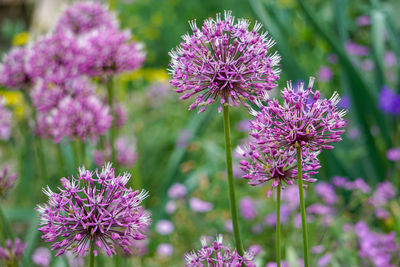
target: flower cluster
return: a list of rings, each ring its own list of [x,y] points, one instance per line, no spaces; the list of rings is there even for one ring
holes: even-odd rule
[[[22,242],[19,238],[16,238],[13,245],[13,243],[9,238],[6,242],[6,246],[4,248],[0,246],[0,259],[4,264],[4,266],[18,266],[18,263],[22,256],[27,246],[27,244]]]
[[[215,241],[214,241],[209,246],[207,243],[206,238],[201,238],[202,248],[196,252],[193,251],[185,254],[186,266],[200,267],[206,264],[214,266],[227,266],[238,267],[242,266],[255,267],[254,259],[254,255],[251,251],[247,252],[242,256],[237,253],[236,249],[232,251],[229,247],[223,245],[223,240],[222,235],[218,235]]]
[[[116,139],[114,146],[116,153],[116,158],[117,162],[120,166],[131,167],[135,163],[137,159],[136,144],[136,139],[133,137],[125,137],[123,136]],[[109,144],[107,144],[105,150],[98,150],[94,151],[94,160],[97,165],[102,165],[106,162],[111,160],[111,148]]]
[[[75,255],[84,255],[89,252],[89,248],[93,243],[95,256],[101,251],[111,257],[116,251],[116,246],[121,247],[125,252],[130,253],[129,247],[134,240],[140,240],[145,238],[144,233],[151,222],[150,215],[140,205],[143,199],[147,197],[147,192],[134,190],[126,187],[130,177],[130,173],[116,176],[110,164],[106,164],[101,171],[90,172],[83,167],[79,169],[79,175],[75,178],[62,178],[58,194],[54,192],[48,187],[42,190],[49,198],[48,203],[38,206],[37,209],[40,214],[41,227],[38,229],[43,233],[42,238],[47,242],[55,242],[52,246],[52,250],[58,250],[56,255],[60,255],[71,249]]]
[[[393,90],[386,86],[383,86],[379,96],[379,102],[378,104],[380,109],[385,113],[393,115],[399,115],[400,113],[400,95],[396,94]]]
[[[9,190],[14,187],[15,181],[17,179],[17,175],[15,174],[13,174],[9,175],[8,168],[9,167],[5,166],[0,174],[0,197],[4,197]]]
[[[15,47],[9,51],[10,52],[3,57],[3,62],[0,66],[0,83],[10,89],[20,89],[24,88],[30,84],[30,78],[27,74],[25,70],[25,66],[26,48],[19,47]]]
[[[10,138],[11,134],[12,114],[12,112],[5,107],[5,102],[3,98],[1,96],[0,99],[0,140],[7,140]]]
[[[32,260],[35,264],[39,266],[46,267],[50,265],[51,259],[51,253],[48,249],[44,247],[40,247],[35,250],[32,256]]]
[[[169,70],[172,76],[171,85],[177,88],[175,92],[184,93],[180,99],[187,99],[197,94],[196,99],[189,109],[194,109],[200,106],[199,112],[204,111],[208,105],[219,100],[221,105],[218,110],[222,110],[222,104],[237,105],[247,100],[253,101],[266,90],[274,88],[279,77],[279,70],[278,65],[280,58],[276,53],[270,56],[269,51],[275,42],[265,33],[260,33],[261,23],[256,23],[252,30],[248,30],[250,22],[244,19],[240,19],[236,22],[230,11],[226,11],[223,20],[218,13],[215,20],[211,18],[207,19],[202,27],[198,28],[195,21],[189,22],[193,35],[185,34],[180,46],[170,52],[171,60]]]

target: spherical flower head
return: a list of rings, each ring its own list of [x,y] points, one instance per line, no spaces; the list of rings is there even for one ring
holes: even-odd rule
[[[128,71],[132,71],[142,66],[145,59],[145,55],[142,44],[134,42],[129,42],[131,35],[128,31],[118,31],[111,29],[102,28],[93,31],[85,36],[81,41],[82,45],[84,45],[88,58],[86,69],[87,67],[86,73],[90,76],[106,76],[113,75]]]
[[[78,139],[85,140],[89,137],[94,139],[101,135],[104,135],[111,126],[112,118],[109,107],[105,104],[95,95],[92,95],[87,97],[75,97],[67,96],[60,101],[57,107],[52,110],[49,114],[45,112],[38,115],[39,117],[38,121],[39,127],[44,127],[49,135],[54,138],[54,142],[59,143],[64,136],[68,137],[72,140]],[[44,116],[44,125],[41,124],[42,120],[40,116]],[[41,132],[42,128],[38,131]]]
[[[240,212],[243,218],[247,219],[245,220],[250,220],[254,219],[257,215],[257,211],[255,205],[253,201],[250,197],[243,197],[240,201]]]
[[[50,265],[51,257],[51,255],[50,250],[44,247],[40,247],[35,250],[32,256],[32,262],[39,266],[46,267]]]
[[[164,257],[167,257],[172,255],[174,251],[174,247],[170,244],[168,243],[162,243],[158,245],[157,250],[157,254]]]
[[[300,146],[303,150],[308,149],[312,151],[318,151],[322,149],[332,149],[331,143],[335,143],[342,140],[341,135],[346,124],[346,122],[343,118],[347,111],[338,109],[337,105],[340,100],[339,95],[335,92],[330,99],[321,99],[319,91],[313,91],[312,87],[315,79],[311,77],[307,88],[304,88],[304,83],[301,83],[297,86],[293,88],[290,81],[287,87],[280,92],[284,100],[282,105],[275,99],[269,99],[266,95],[265,106],[260,102],[258,104],[261,110],[257,112],[253,110],[251,113],[256,117],[252,124],[253,130],[251,134],[254,138],[259,139],[270,147],[275,148],[293,148]]]
[[[293,149],[281,149],[271,148],[264,144],[264,141],[260,135],[260,140],[251,141],[248,146],[239,147],[235,150],[244,158],[240,162],[241,168],[245,173],[243,178],[247,179],[249,184],[253,186],[258,186],[272,180],[272,186],[268,191],[267,195],[270,197],[274,188],[278,187],[279,183],[283,186],[287,185],[291,185],[295,183],[297,179],[297,168],[296,151]],[[317,156],[318,153],[305,149],[303,149],[302,158],[303,182],[310,183],[317,180],[310,177],[316,174],[320,166]]]
[[[116,153],[116,159],[119,165],[130,168],[137,160],[136,139],[132,136],[129,137],[123,136],[116,138],[114,146]],[[111,148],[108,142],[104,150],[98,150],[94,151],[94,159],[96,164],[101,166],[106,162],[111,160]]]
[[[185,258],[186,262],[185,266],[190,267],[198,267],[209,266],[211,263],[211,266],[230,266],[241,267],[239,266],[255,267],[254,258],[252,251],[246,252],[241,256],[237,253],[236,249],[232,250],[228,247],[223,244],[223,240],[222,235],[218,235],[215,241],[214,240],[211,244],[207,244],[206,238],[201,238],[202,248],[196,252],[192,251],[185,254]]]
[[[174,225],[171,221],[167,220],[161,220],[157,222],[156,227],[156,231],[161,235],[167,235],[171,234],[174,230]]]
[[[66,33],[71,34],[75,36],[79,36],[87,33],[93,30],[100,28],[105,28],[118,29],[119,25],[117,20],[114,14],[110,13],[107,8],[99,3],[93,2],[78,2],[68,7],[58,21],[55,28],[55,32],[64,34]]]
[[[22,242],[19,238],[16,238],[13,245],[12,239],[11,241],[9,238],[6,242],[5,248],[0,246],[0,262],[3,262],[4,266],[18,266],[18,263],[22,256],[27,246],[27,244]]]
[[[177,199],[185,197],[187,193],[187,189],[184,184],[178,183],[174,183],[168,190],[168,196],[173,199]]]
[[[150,215],[140,204],[148,196],[146,191],[138,191],[126,186],[131,176],[127,173],[117,175],[109,162],[99,171],[90,171],[81,166],[77,178],[61,178],[61,186],[56,194],[48,187],[42,190],[49,198],[48,203],[36,207],[39,213],[40,225],[39,231],[43,233],[42,238],[47,242],[54,242],[51,250],[57,250],[56,257],[70,250],[76,255],[83,256],[89,252],[89,247],[94,243],[94,254],[103,253],[111,257],[116,251],[117,246],[130,253],[129,247],[133,240],[140,240],[146,238],[144,233],[151,222]]]
[[[5,101],[1,96],[0,99],[0,140],[4,140],[5,141],[9,139],[11,135],[11,128],[13,116],[12,117],[12,112],[5,107]]]
[[[87,62],[87,56],[84,54],[85,48],[79,45],[79,43],[72,37],[68,35],[55,34],[45,36],[33,44],[28,51],[26,63],[25,65],[26,71],[32,80],[44,79],[49,82],[57,84],[62,83],[67,79],[79,76],[84,72]]]
[[[232,105],[245,104],[246,100],[254,101],[264,91],[276,87],[276,82],[279,78],[279,70],[278,65],[280,58],[277,53],[270,55],[269,51],[275,42],[265,33],[260,33],[261,23],[255,23],[253,29],[249,30],[250,21],[241,18],[236,22],[230,11],[226,11],[223,20],[218,13],[215,20],[211,18],[207,19],[202,27],[198,28],[195,20],[189,23],[193,32],[193,35],[185,34],[180,45],[169,53],[171,59],[169,72],[172,76],[171,85],[177,88],[175,92],[182,93],[181,99],[187,99],[195,95],[196,99],[189,109],[194,109],[200,106],[199,112],[203,112],[207,106],[216,101],[220,102],[219,111],[223,104]]]
[[[397,94],[391,89],[387,86],[383,86],[381,91],[379,95],[379,101],[378,105],[381,110],[385,113],[393,115],[399,115],[400,113],[400,95]]]
[[[207,212],[213,209],[213,204],[209,202],[207,202],[197,198],[190,198],[189,201],[189,205],[192,210],[196,212],[201,212],[199,213]]]
[[[5,197],[8,191],[14,187],[17,176],[16,174],[9,174],[8,168],[6,165],[0,173],[0,198]]]
[[[66,96],[77,97],[87,97],[94,94],[96,88],[91,84],[87,78],[81,76],[69,79],[68,79],[59,84],[55,84],[42,79],[37,81],[34,86],[31,90],[30,94],[33,104],[37,109],[37,110],[42,112],[46,111],[47,112],[56,107],[61,100]]]
[[[0,83],[9,89],[15,89],[15,90],[27,88],[30,83],[30,79],[26,72],[25,67],[25,60],[27,52],[26,47],[14,47],[3,57],[3,61],[0,67]]]

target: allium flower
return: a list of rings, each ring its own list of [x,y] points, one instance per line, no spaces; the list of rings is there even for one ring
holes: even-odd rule
[[[101,252],[111,256],[116,253],[116,246],[122,248],[125,252],[130,253],[129,247],[133,240],[140,240],[147,237],[143,234],[151,222],[150,215],[140,205],[143,199],[147,197],[147,192],[135,190],[125,187],[131,176],[127,173],[116,176],[110,162],[102,168],[101,173],[97,170],[93,172],[80,168],[77,178],[61,178],[61,187],[57,194],[48,187],[42,190],[49,198],[49,202],[37,207],[40,219],[40,226],[39,231],[43,232],[42,238],[47,242],[54,242],[51,250],[57,250],[56,257],[70,250],[76,255],[82,256],[87,254],[92,243],[94,244],[94,254]]]
[[[398,148],[393,148],[388,150],[386,155],[389,160],[394,161],[400,161],[400,147],[396,147]]]
[[[202,248],[196,252],[192,251],[185,254],[185,258],[186,262],[185,266],[189,267],[198,267],[207,266],[211,264],[213,266],[220,266],[241,267],[239,266],[255,267],[254,258],[254,254],[250,251],[245,253],[242,258],[237,252],[236,249],[232,251],[229,247],[223,245],[223,240],[222,235],[218,235],[215,241],[208,245],[205,238],[201,238]]]
[[[17,175],[15,174],[13,174],[9,175],[7,166],[5,166],[0,174],[0,198],[4,197],[9,190],[14,187],[15,181],[17,179]]]
[[[400,95],[397,94],[391,89],[387,86],[383,86],[379,96],[379,101],[378,105],[381,110],[385,113],[393,115],[399,115],[400,113]]]
[[[66,35],[56,34],[54,35],[48,35],[39,40],[35,43],[32,46],[28,51],[26,65],[25,64],[26,71],[32,80],[44,79],[48,82],[57,84],[62,83],[67,79],[79,76],[83,73],[86,68],[87,62],[88,61],[87,56],[82,52],[86,52],[86,48],[82,47],[73,37]]]
[[[243,197],[240,202],[240,212],[243,218],[247,219],[248,220],[254,219],[257,215],[257,211],[254,204],[252,199],[249,197]]]
[[[1,96],[0,99],[0,140],[4,140],[5,141],[9,139],[11,135],[12,114],[12,112],[5,107],[5,101]]]
[[[177,205],[175,201],[171,200],[170,201],[169,200],[165,206],[165,211],[169,214],[170,214],[174,213],[177,208]]]
[[[331,253],[327,253],[321,257],[318,261],[317,266],[319,267],[323,267],[328,266],[329,262],[330,263],[332,259],[332,255]]]
[[[370,25],[371,21],[370,17],[367,15],[361,15],[356,18],[356,21],[359,26],[365,26]]]
[[[337,197],[336,193],[335,192],[334,187],[330,184],[326,182],[318,182],[315,186],[315,191],[323,200],[326,204],[332,205],[336,203]]]
[[[46,112],[38,114],[38,130],[40,134],[47,133],[55,139],[53,140],[57,143],[61,141],[62,137],[67,136],[73,140],[78,138],[85,141],[87,137],[95,138],[106,133],[111,125],[112,117],[109,111],[109,107],[101,102],[95,95],[90,95],[92,96],[74,98],[67,96],[60,101],[57,107],[48,114]],[[44,127],[44,130],[39,128]]]
[[[238,147],[236,150],[244,159],[240,161],[241,169],[246,173],[243,178],[247,179],[250,185],[256,186],[272,180],[272,188],[268,192],[268,198],[272,194],[272,190],[280,184],[278,183],[292,185],[297,178],[297,168],[296,151],[292,149],[284,150],[280,150],[266,146],[262,143],[264,142],[260,137],[259,141],[251,142],[248,147]],[[317,180],[310,177],[317,173],[317,169],[320,168],[319,162],[316,156],[318,154],[304,149],[302,157],[303,181],[309,183],[316,181]]]
[[[6,242],[6,246],[4,248],[0,246],[0,262],[3,262],[4,266],[18,266],[18,263],[22,256],[27,246],[27,244],[22,242],[19,238],[16,238],[13,246],[13,243],[9,238]]]
[[[185,34],[179,47],[169,53],[171,60],[169,70],[172,76],[171,85],[177,87],[176,92],[183,94],[180,99],[187,99],[197,94],[196,99],[189,109],[194,109],[202,105],[198,112],[203,112],[207,106],[216,101],[220,102],[219,110],[221,111],[223,104],[236,105],[247,100],[253,101],[266,90],[270,90],[276,86],[276,82],[279,78],[279,70],[278,65],[280,58],[277,53],[270,55],[269,51],[275,42],[265,33],[259,33],[262,25],[256,22],[252,30],[248,29],[250,22],[245,19],[240,19],[236,22],[230,11],[226,11],[223,20],[221,14],[217,14],[216,19],[208,18],[200,29],[196,26],[196,21],[189,22],[193,35]]]
[[[157,254],[161,256],[168,257],[166,256],[171,256],[173,253],[174,249],[172,245],[168,243],[162,243],[158,245],[157,250]]]
[[[327,82],[331,81],[333,74],[333,73],[330,67],[326,66],[321,66],[321,67],[318,72],[318,78],[321,80],[325,82]]]
[[[120,128],[124,125],[127,120],[128,116],[126,108],[122,105],[118,103],[119,104],[114,105],[115,123],[116,127],[119,128]]]
[[[82,40],[82,43],[85,47],[85,52],[88,57],[86,73],[91,76],[104,76],[117,74],[122,72],[135,70],[141,66],[145,59],[145,55],[142,44],[134,42],[128,42],[131,38],[130,33],[125,31],[123,32],[110,29],[99,29],[91,32]]]
[[[45,111],[49,111],[57,106],[60,101],[66,96],[77,97],[87,97],[95,93],[95,88],[89,81],[89,80],[81,76],[82,77],[71,78],[66,80],[62,83],[58,84],[50,83],[44,80],[40,80],[35,84],[31,90],[30,94],[33,104],[39,112]]]
[[[33,263],[39,266],[46,267],[50,265],[51,257],[51,255],[50,250],[44,247],[40,247],[35,250],[32,256],[32,259]]]
[[[307,88],[304,88],[304,83],[300,83],[297,87],[293,88],[290,81],[287,87],[281,93],[284,101],[282,105],[275,99],[265,99],[266,105],[258,104],[261,110],[258,112],[252,110],[252,114],[256,117],[252,124],[252,131],[251,136],[257,139],[262,139],[262,142],[266,144],[270,147],[281,148],[293,148],[297,145],[302,146],[303,153],[307,153],[306,148],[312,151],[319,151],[321,148],[330,149],[334,148],[329,143],[339,142],[346,122],[343,118],[347,111],[339,110],[336,106],[340,100],[339,95],[335,92],[330,99],[320,99],[320,95],[319,91],[313,92],[312,88],[315,78],[311,77]]]
[[[386,182],[379,183],[376,190],[372,196],[370,197],[369,201],[375,208],[379,208],[387,204],[388,201],[396,196],[396,191],[394,187],[390,182],[386,181]]]
[[[348,54],[353,55],[365,56],[368,55],[369,51],[368,47],[361,45],[359,45],[351,41],[347,41],[345,44],[345,48]]]
[[[3,57],[3,61],[0,67],[0,83],[9,89],[23,89],[27,87],[30,83],[30,79],[26,72],[25,67],[26,48],[20,47],[14,47]]]
[[[110,13],[107,8],[99,3],[91,2],[79,2],[70,6],[63,14],[58,21],[55,30],[56,33],[67,34],[71,34],[77,36],[85,34],[91,31],[96,29],[103,28],[118,29],[118,22],[114,14]]]

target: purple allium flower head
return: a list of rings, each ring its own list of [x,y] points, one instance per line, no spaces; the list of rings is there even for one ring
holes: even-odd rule
[[[74,98],[67,96],[60,101],[57,107],[48,114],[45,112],[38,114],[38,131],[43,137],[43,133],[47,133],[55,139],[53,140],[57,143],[61,141],[62,137],[66,136],[73,140],[78,138],[85,141],[87,137],[94,139],[100,135],[104,135],[111,125],[112,117],[109,111],[109,107],[100,101],[100,99],[94,95],[87,97],[80,97]]]
[[[119,136],[115,141],[114,147],[116,151],[116,159],[118,164],[125,167],[131,167],[137,161],[136,140],[135,136]],[[100,166],[107,162],[111,160],[111,148],[108,142],[103,150],[95,150],[93,155],[95,163]]]
[[[119,26],[116,17],[111,13],[107,9],[107,8],[99,3],[91,2],[78,2],[68,7],[58,21],[54,31],[59,34],[68,34],[73,35],[77,37],[92,31],[96,29],[103,28],[108,28],[112,29],[117,30]]]
[[[165,211],[169,214],[170,214],[174,213],[177,208],[177,205],[175,201],[171,200],[170,201],[169,200],[165,206]]]
[[[395,54],[393,52],[389,51],[388,50],[385,54],[384,59],[384,63],[386,67],[392,67],[396,65],[397,64],[397,60]]]
[[[327,253],[324,255],[318,260],[317,265],[319,267],[324,267],[328,265],[331,261],[332,257],[332,254],[328,253]]]
[[[32,259],[33,263],[39,266],[46,267],[50,265],[51,257],[51,255],[50,250],[44,247],[40,247],[35,250],[32,256]]]
[[[171,221],[167,220],[161,220],[157,222],[156,227],[156,231],[161,235],[167,235],[171,234],[174,230],[174,225]]]
[[[118,31],[111,29],[99,29],[91,32],[82,39],[82,43],[85,47],[85,51],[88,57],[86,68],[86,73],[91,76],[105,76],[117,74],[122,72],[135,70],[143,64],[145,58],[145,54],[143,50],[142,44],[134,42],[128,42],[131,38],[130,32],[124,31]]]
[[[12,239],[11,241],[9,238],[6,242],[5,248],[0,246],[0,262],[3,262],[4,266],[18,266],[18,263],[22,256],[27,246],[27,244],[22,242],[19,238],[16,238],[13,245]]]
[[[392,267],[397,266],[391,263],[393,255],[398,254],[398,246],[396,242],[396,237],[394,232],[387,234],[382,234],[373,232],[369,230],[368,226],[365,222],[361,221],[355,225],[355,231],[357,235],[359,243],[359,257],[367,259],[371,262],[377,267]]]
[[[314,246],[311,248],[311,252],[314,254],[319,254],[323,252],[324,248],[324,246],[320,245],[316,246]]]
[[[207,212],[213,209],[213,204],[209,202],[202,201],[201,199],[196,198],[193,198],[189,199],[189,204],[192,210],[196,212]]]
[[[390,182],[386,181],[386,182],[379,183],[376,190],[370,198],[369,201],[374,207],[378,208],[384,206],[388,201],[389,200],[395,197],[396,193],[396,191],[394,187]]]
[[[357,44],[351,41],[347,41],[345,44],[345,48],[348,54],[353,55],[365,56],[368,55],[369,51],[369,50],[366,46],[360,45]]]
[[[195,95],[196,99],[189,109],[194,109],[200,106],[199,112],[203,112],[207,106],[216,101],[220,101],[219,112],[223,104],[232,105],[237,105],[247,100],[253,101],[266,90],[270,90],[276,86],[276,82],[279,78],[279,70],[278,65],[280,58],[277,53],[270,55],[269,51],[275,42],[265,33],[259,33],[262,25],[256,22],[252,30],[248,29],[250,22],[245,19],[240,19],[236,22],[230,11],[225,11],[224,18],[221,18],[221,14],[217,14],[216,19],[209,18],[204,23],[202,27],[198,28],[195,20],[189,23],[194,35],[185,34],[179,47],[169,53],[171,60],[169,70],[172,76],[171,85],[177,88],[175,92],[182,93],[181,99],[187,99]]]
[[[167,243],[162,243],[158,245],[157,250],[157,254],[161,256],[167,257],[172,255],[174,250],[173,246],[171,244]]]
[[[225,230],[231,233],[233,232],[233,224],[231,219],[229,219],[225,221],[224,226]]]
[[[348,95],[344,95],[340,100],[337,105],[339,108],[348,110],[349,109],[351,105],[351,101],[349,96]]]
[[[240,266],[255,267],[254,260],[254,256],[251,251],[247,252],[242,256],[237,253],[236,249],[232,251],[229,247],[223,245],[223,240],[222,235],[218,235],[215,241],[214,240],[211,244],[207,244],[206,238],[201,238],[202,248],[196,252],[192,251],[185,254],[185,258],[186,262],[185,266],[190,267],[201,267],[205,265],[220,266],[232,266],[238,267]]]
[[[254,202],[253,201],[250,197],[243,197],[240,201],[240,212],[243,218],[247,219],[245,220],[250,220],[255,218],[257,215],[257,213]]]
[[[363,60],[361,64],[361,68],[365,71],[369,72],[373,70],[374,68],[374,62],[370,59],[369,58],[364,60]]]
[[[127,121],[128,117],[127,111],[125,107],[119,103],[117,103],[114,107],[115,120],[115,124],[117,128],[121,128],[125,123]]]
[[[397,94],[391,89],[387,86],[383,86],[379,96],[379,101],[378,105],[381,110],[385,113],[387,113],[393,115],[399,115],[400,113],[400,95]]]
[[[83,52],[87,50],[69,35],[49,35],[45,36],[32,45],[32,47],[28,50],[26,63],[25,65],[26,71],[32,80],[44,79],[48,82],[58,84],[63,83],[66,79],[76,77],[85,72],[87,61],[88,61],[87,57]]]
[[[315,191],[323,200],[326,204],[330,204],[331,205],[336,203],[337,197],[336,193],[335,192],[334,187],[330,184],[326,182],[318,182],[315,186]]]
[[[126,185],[131,177],[128,173],[116,176],[110,162],[99,171],[90,171],[80,167],[78,177],[61,178],[61,185],[57,194],[48,187],[42,190],[49,198],[48,203],[36,207],[39,213],[42,237],[47,242],[54,242],[51,250],[57,250],[56,256],[63,254],[68,250],[72,250],[74,254],[82,256],[88,253],[89,247],[93,242],[95,255],[101,252],[111,256],[116,253],[115,246],[121,247],[125,252],[130,253],[129,246],[133,240],[140,240],[147,237],[143,234],[151,223],[150,214],[140,206],[143,199],[147,197],[147,191],[135,191],[131,188],[127,188]]]
[[[294,149],[282,150],[278,150],[274,148],[270,148],[265,144],[262,136],[258,134],[258,141],[249,144],[249,146],[243,148],[239,147],[235,150],[242,155],[244,159],[240,161],[241,169],[246,173],[243,178],[247,179],[250,185],[256,186],[272,180],[272,188],[268,192],[268,198],[271,194],[273,189],[277,187],[280,184],[278,183],[292,185],[297,178],[297,168],[296,153]],[[315,152],[311,152],[307,149],[303,149],[308,152],[302,154],[303,181],[310,183],[316,180],[310,177],[318,172],[316,171],[320,166]]]
[[[12,121],[13,115],[12,117],[12,112],[5,107],[5,101],[0,95],[0,140],[4,140],[5,141],[9,139],[11,135],[11,127]]]
[[[331,81],[333,74],[333,73],[330,67],[326,66],[321,66],[318,72],[318,78],[322,81],[327,82]]]
[[[54,108],[58,105],[61,100],[67,96],[83,98],[87,97],[95,93],[95,89],[94,85],[90,83],[88,79],[81,76],[74,78],[67,79],[62,83],[56,84],[42,80],[37,81],[31,90],[30,94],[33,104],[39,112],[47,112]]]
[[[183,184],[178,183],[174,183],[168,190],[168,196],[173,199],[176,199],[185,197],[187,193],[187,189],[186,188]]]
[[[263,249],[262,248],[260,245],[253,245],[249,247],[248,250],[249,251],[251,251],[252,252],[254,256],[256,256],[261,253]]]
[[[359,26],[366,26],[370,25],[371,21],[370,17],[367,15],[361,15],[356,18],[356,21]]]
[[[318,151],[322,148],[327,149],[332,149],[331,143],[339,142],[346,122],[343,118],[347,111],[338,109],[337,105],[340,100],[339,95],[335,92],[330,99],[321,99],[319,91],[313,92],[312,87],[315,79],[311,77],[307,89],[302,82],[298,87],[293,88],[290,81],[287,87],[281,92],[284,102],[281,106],[276,99],[269,99],[266,94],[266,106],[259,102],[260,111],[251,110],[252,115],[256,117],[252,124],[252,136],[272,148],[293,148],[297,145],[303,148],[304,153],[308,154],[305,148],[314,151]]]
[[[25,68],[25,61],[27,50],[23,47],[14,47],[3,57],[3,61],[0,67],[0,83],[9,89],[26,89],[30,84],[30,78],[27,74]]]
[[[398,148],[393,148],[388,150],[386,155],[389,160],[394,161],[400,161],[400,147],[396,147]]]
[[[17,180],[17,175],[15,174],[9,174],[7,166],[4,166],[2,172],[0,172],[0,198],[4,197],[10,189],[14,187],[15,183],[16,178]]]

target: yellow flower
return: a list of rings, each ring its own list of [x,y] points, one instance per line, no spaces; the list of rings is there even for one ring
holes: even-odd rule
[[[169,76],[168,76],[167,72],[163,69],[139,69],[139,70],[123,74],[120,76],[120,80],[123,82],[133,81],[144,80],[148,82],[163,82],[167,81]]]
[[[12,44],[14,45],[21,46],[25,45],[28,42],[29,38],[29,32],[21,32],[14,36],[13,41],[12,39]]]
[[[4,99],[6,103],[6,105],[12,108],[16,117],[19,118],[24,117],[25,113],[25,103],[24,98],[22,92],[18,91],[1,91],[0,94]]]

